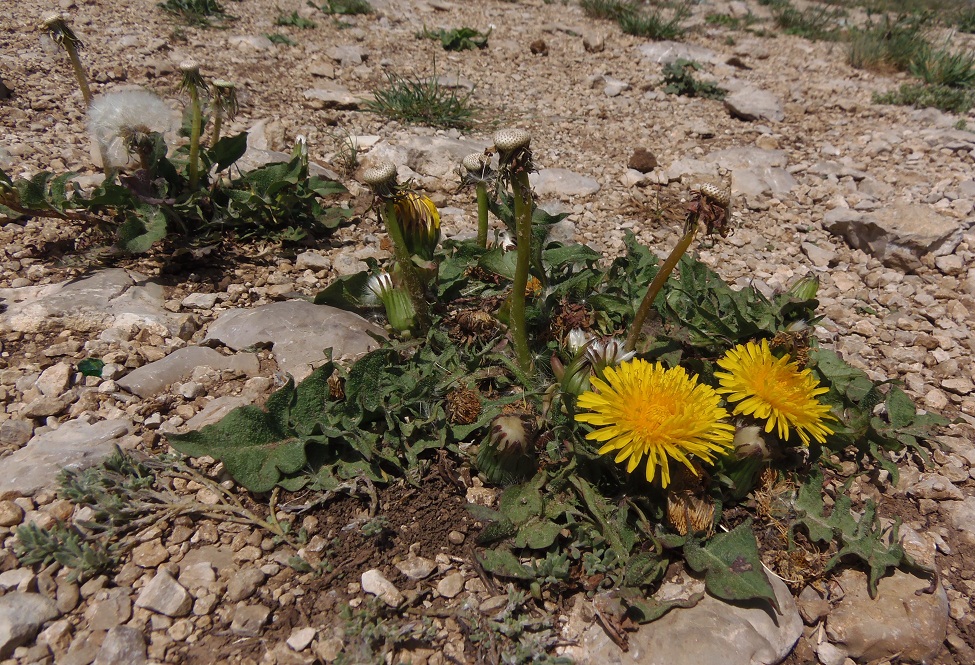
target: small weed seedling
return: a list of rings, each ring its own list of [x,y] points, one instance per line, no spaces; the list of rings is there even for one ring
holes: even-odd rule
[[[470,93],[460,95],[453,89],[441,85],[435,76],[429,79],[410,78],[388,73],[388,86],[375,92],[374,100],[365,105],[367,109],[388,118],[406,123],[449,128],[469,128],[473,124],[475,112],[472,106]]]
[[[419,34],[420,38],[439,39],[444,49],[450,51],[458,51],[480,49],[486,48],[491,29],[484,34],[472,28],[464,27],[450,30],[440,29],[436,31],[431,31],[425,28]]]
[[[722,100],[728,92],[712,82],[702,82],[694,78],[693,72],[701,70],[701,65],[695,61],[679,58],[663,67],[663,89],[665,93],[691,97],[699,97],[717,100]]]
[[[223,22],[235,20],[233,16],[226,13],[224,7],[216,0],[167,0],[158,4],[160,8],[172,14],[179,16],[188,23],[205,27],[211,25],[211,19],[215,18]]]
[[[360,15],[369,14],[374,11],[368,0],[325,0],[324,4],[319,7],[322,12],[329,15]]]
[[[282,14],[277,17],[275,21],[275,26],[292,26],[301,29],[309,29],[317,27],[314,21],[301,17],[296,11],[289,14]]]

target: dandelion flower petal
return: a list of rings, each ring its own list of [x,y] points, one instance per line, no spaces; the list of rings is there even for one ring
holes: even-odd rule
[[[720,384],[717,392],[725,396],[729,403],[734,403],[733,414],[750,416],[766,422],[764,432],[775,431],[780,439],[787,442],[793,429],[803,444],[807,446],[812,438],[821,444],[834,431],[824,422],[833,419],[829,406],[820,402],[816,397],[827,392],[828,388],[820,387],[808,369],[802,369],[788,356],[777,358],[772,355],[767,340],[739,345],[730,350],[716,363],[725,371],[714,373]]]
[[[720,406],[720,397],[711,387],[699,383],[682,368],[665,369],[662,365],[635,359],[604,369],[604,380],[595,377],[591,379],[592,390],[584,393],[578,398],[576,420],[595,427],[586,438],[602,443],[598,453],[604,455],[615,452],[614,460],[618,463],[626,462],[627,473],[634,473],[646,456],[646,477],[649,483],[656,479],[658,466],[662,487],[670,483],[670,458],[693,470],[692,457],[707,463],[733,448],[734,427],[724,421],[730,414]]]

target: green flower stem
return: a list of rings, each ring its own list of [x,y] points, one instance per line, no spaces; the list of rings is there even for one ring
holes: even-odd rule
[[[509,328],[513,338],[517,360],[523,372],[531,373],[531,357],[527,336],[527,326],[525,317],[526,293],[531,257],[531,234],[532,211],[530,194],[531,190],[527,170],[521,169],[512,176],[512,190],[514,201],[514,212],[516,227],[517,258],[512,290]]]
[[[199,183],[199,160],[200,138],[202,118],[202,111],[199,96],[199,92],[195,85],[189,85],[188,90],[191,101],[192,124],[191,128],[189,162],[188,172],[189,178],[189,187],[191,191],[195,191],[198,187]]]
[[[478,182],[476,186],[478,218],[478,223],[477,242],[479,247],[486,248],[487,244],[488,226],[488,199],[487,195],[486,184],[482,182]]]
[[[429,310],[425,296],[423,285],[409,251],[404,236],[403,231],[396,214],[395,200],[386,201],[385,216],[386,229],[394,248],[394,254],[402,276],[404,285],[416,312],[417,331],[420,336],[425,335],[430,326]]]
[[[634,351],[645,321],[648,315],[653,303],[662,287],[673,271],[680,259],[686,252],[696,236],[698,224],[696,218],[688,224],[685,233],[665,261],[652,281],[644,298],[636,314],[624,346],[626,352]]]
[[[86,108],[91,105],[92,96],[85,70],[82,64],[76,47],[71,41],[66,39],[64,42],[64,47],[69,56],[70,61],[80,88]]]
[[[214,110],[213,132],[212,137],[212,145],[215,145],[220,140],[221,130],[222,130],[223,114],[219,107]]]

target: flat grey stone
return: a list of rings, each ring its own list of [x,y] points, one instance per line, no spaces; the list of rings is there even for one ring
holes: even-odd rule
[[[398,167],[407,167],[419,174],[437,178],[453,177],[462,160],[469,154],[482,152],[491,145],[490,141],[439,135],[429,136],[406,135],[395,137],[391,140],[378,142],[370,151],[364,165],[372,164],[376,160],[388,160]]]
[[[296,269],[301,270],[310,269],[316,271],[327,270],[331,268],[331,260],[327,257],[318,252],[309,250],[301,253],[296,258]]]
[[[254,594],[259,586],[265,581],[266,576],[259,568],[248,567],[239,571],[232,576],[228,582],[225,598],[230,602],[236,602],[244,600],[248,598]]]
[[[77,471],[100,463],[114,452],[116,445],[123,445],[123,438],[132,431],[132,423],[127,420],[115,420],[99,421],[92,424],[79,420],[72,420],[62,424],[59,428],[34,437],[22,448],[4,459],[4,473],[0,475],[0,493],[13,492],[28,496],[41,489],[56,486],[57,476],[65,466]]]
[[[118,386],[140,397],[145,398],[160,394],[168,385],[187,379],[197,367],[208,367],[218,370],[233,370],[251,377],[259,372],[259,362],[255,353],[243,353],[227,356],[211,348],[198,346],[189,346],[177,350],[162,359],[135,369],[127,375],[117,380]]]
[[[754,88],[747,88],[728,94],[724,100],[724,104],[733,117],[747,121],[764,120],[774,122],[781,122],[785,117],[781,102],[775,95],[766,91]]]
[[[252,309],[236,309],[223,313],[209,328],[205,341],[219,342],[235,350],[269,344],[279,367],[299,381],[309,375],[314,367],[324,363],[326,349],[331,347],[334,358],[357,356],[377,348],[378,344],[368,333],[385,337],[385,332],[376,325],[357,315],[335,308],[299,300],[272,303]]]
[[[136,606],[170,617],[179,617],[187,615],[192,607],[193,599],[187,590],[175,580],[169,572],[163,568],[158,570],[155,576],[142,588],[138,597],[135,602]]]
[[[354,95],[346,87],[336,84],[331,84],[326,86],[309,89],[303,92],[303,96],[306,101],[306,106],[316,109],[332,109],[353,110],[359,107],[360,99]]]
[[[826,633],[832,643],[858,662],[878,662],[898,658],[903,662],[916,663],[931,662],[941,649],[946,636],[949,616],[949,604],[945,589],[939,583],[933,593],[924,592],[930,586],[930,580],[896,570],[890,576],[882,578],[878,583],[876,598],[869,598],[866,574],[855,570],[845,570],[836,582],[844,592],[843,597],[830,612],[826,620]]]
[[[802,633],[803,622],[788,587],[778,578],[769,576],[782,612],[778,613],[766,602],[730,604],[707,595],[692,608],[672,610],[654,622],[640,626],[635,632],[629,633],[629,650],[623,653],[597,623],[583,633],[580,644],[566,652],[580,665],[701,665],[705,664],[738,665],[771,665],[784,659],[791,651]]]
[[[960,501],[946,501],[942,504],[942,508],[946,513],[951,526],[958,534],[961,539],[971,545],[975,545],[975,497],[966,497]]]
[[[235,46],[239,49],[245,51],[269,51],[274,50],[275,46],[273,42],[267,37],[262,35],[252,35],[250,36],[235,36],[228,39],[230,45]]]
[[[42,624],[59,616],[55,601],[38,593],[24,593],[14,591],[0,597],[0,658],[9,658],[16,647],[24,644],[35,637]]]
[[[881,261],[885,266],[909,272],[915,271],[922,266],[921,258],[927,254],[939,256],[951,253],[958,244],[967,227],[966,222],[943,216],[928,206],[917,204],[897,204],[865,214],[861,218],[848,221],[842,220],[827,224],[827,229],[832,233],[844,238],[851,247],[861,250]]]
[[[409,556],[404,560],[395,564],[399,571],[410,580],[418,580],[426,578],[437,568],[437,564],[433,561],[423,557],[413,556]]]
[[[326,51],[326,55],[345,67],[360,65],[368,56],[367,51],[358,45],[341,45],[330,48]]]
[[[70,330],[81,333],[100,331],[110,327],[132,325],[142,328],[154,328],[168,335],[177,335],[189,315],[172,313],[164,308],[165,292],[161,285],[146,281],[144,276],[122,269],[105,269],[85,279],[40,286],[0,289],[0,297],[7,306],[6,312],[0,313],[0,328],[23,332],[34,332]]]
[[[538,196],[562,196],[571,197],[592,195],[599,191],[600,187],[599,183],[593,178],[579,174],[563,168],[542,169],[536,173],[530,175],[531,184]]]
[[[74,371],[73,367],[67,363],[61,362],[45,369],[38,378],[35,385],[44,395],[51,396],[59,396],[66,391],[70,384]]]
[[[0,443],[15,446],[20,446],[27,443],[31,438],[33,430],[33,425],[31,421],[19,419],[9,419],[0,423]]]
[[[246,636],[258,636],[270,615],[270,609],[262,605],[248,605],[243,603],[239,603],[236,608],[231,626],[231,631],[236,634]]]
[[[395,607],[403,603],[404,597],[394,584],[387,579],[378,569],[371,569],[364,572],[361,576],[361,585],[364,592],[377,596],[385,602],[388,606]]]
[[[216,304],[219,299],[220,294],[214,293],[191,293],[183,299],[180,303],[182,307],[193,309],[212,309]]]
[[[147,662],[147,648],[145,635],[139,629],[129,626],[117,626],[108,631],[94,661],[93,665],[142,665]]]
[[[637,49],[641,58],[660,64],[669,64],[680,58],[696,61],[702,64],[716,64],[721,62],[721,56],[709,49],[691,44],[671,41],[658,41],[639,45]]]

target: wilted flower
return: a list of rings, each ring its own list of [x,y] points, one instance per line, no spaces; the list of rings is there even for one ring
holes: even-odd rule
[[[416,313],[408,294],[404,289],[396,286],[388,273],[383,272],[372,276],[368,280],[361,298],[365,304],[371,304],[377,301],[383,305],[390,325],[393,329],[402,333],[410,331],[415,326]]]
[[[104,167],[124,167],[130,163],[133,147],[138,144],[138,137],[156,133],[164,134],[175,130],[178,125],[178,114],[157,95],[145,89],[135,89],[101,94],[94,98],[88,110],[88,129],[92,140],[98,144],[108,162]]]
[[[828,392],[827,388],[821,387],[808,369],[800,370],[798,364],[787,355],[777,358],[771,354],[768,341],[763,339],[758,343],[752,341],[732,348],[717,364],[726,372],[716,372],[715,377],[721,382],[718,391],[730,402],[735,402],[733,409],[735,414],[747,415],[766,422],[765,433],[776,429],[778,437],[783,441],[788,441],[791,427],[797,432],[803,444],[808,445],[811,437],[821,444],[834,431],[823,422],[832,419],[829,406],[820,402],[817,397]]]
[[[575,420],[597,426],[586,438],[603,443],[598,454],[607,454],[616,451],[615,462],[626,462],[626,471],[631,474],[646,456],[646,479],[653,482],[659,466],[662,487],[666,487],[671,481],[669,458],[679,462],[696,476],[698,472],[692,460],[712,463],[716,455],[723,454],[732,448],[734,427],[725,421],[729,414],[720,405],[720,398],[712,388],[687,375],[683,368],[666,369],[661,365],[638,359],[605,369],[605,380],[592,378],[593,391],[581,394],[577,403],[579,408],[591,412],[576,414]]]
[[[568,332],[566,336],[565,345],[568,353],[574,356],[587,349],[593,340],[592,335],[580,328],[574,328]]]

